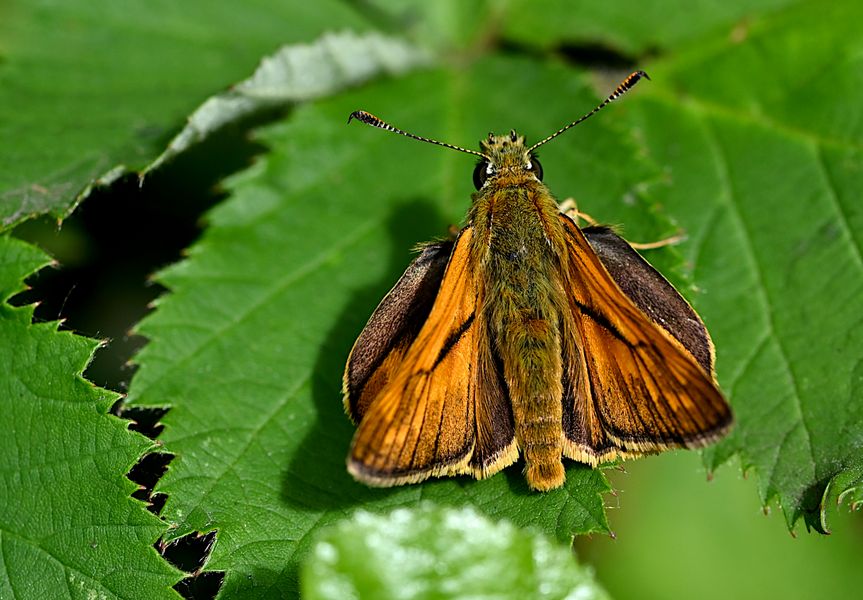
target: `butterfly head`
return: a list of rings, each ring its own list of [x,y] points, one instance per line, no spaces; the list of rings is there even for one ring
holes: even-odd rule
[[[474,185],[478,190],[495,181],[499,182],[503,179],[512,184],[516,184],[525,179],[533,179],[541,181],[543,176],[542,167],[534,154],[525,146],[524,137],[518,134],[515,130],[511,130],[508,134],[497,136],[492,133],[485,139],[480,142],[482,158],[476,165],[473,176]]]

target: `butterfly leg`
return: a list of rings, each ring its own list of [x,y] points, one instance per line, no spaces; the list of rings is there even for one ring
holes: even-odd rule
[[[578,225],[579,219],[583,220],[590,226],[599,226],[599,222],[597,221],[588,214],[578,210],[577,205],[574,199],[570,197],[559,204],[559,211],[571,218]]]
[[[578,215],[577,206],[574,198],[570,197],[561,202],[558,207],[561,212],[573,218]]]
[[[638,250],[649,250],[677,244],[686,239],[686,233],[682,230],[678,230],[678,233],[663,239],[652,242],[643,243],[633,242],[628,242],[631,247]]]
[[[578,210],[576,202],[573,198],[568,198],[559,204],[559,208],[560,212],[568,216],[579,226],[579,219],[584,221],[590,226],[594,227],[601,226],[599,222],[588,214]],[[626,241],[633,248],[639,250],[650,250],[676,244],[686,239],[686,234],[682,229],[678,229],[678,233],[663,239],[656,241],[643,243]]]

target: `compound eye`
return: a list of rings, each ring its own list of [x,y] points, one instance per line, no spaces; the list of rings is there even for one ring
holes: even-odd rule
[[[533,172],[535,176],[539,181],[543,181],[543,169],[541,164],[536,157],[531,157],[528,162],[527,170]]]
[[[493,172],[488,161],[487,160],[483,160],[476,164],[473,174],[473,182],[476,189],[480,190],[485,183],[489,174]]]

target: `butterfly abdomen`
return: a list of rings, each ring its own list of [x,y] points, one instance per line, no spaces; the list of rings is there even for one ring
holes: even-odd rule
[[[543,314],[534,307],[523,307],[510,312],[500,320],[497,334],[498,346],[512,406],[517,441],[526,462],[526,478],[531,487],[538,490],[547,490],[561,486],[565,478],[562,462],[562,444],[561,425],[562,419],[560,342],[554,316]]]
[[[486,239],[486,309],[495,351],[499,357],[511,402],[517,443],[526,461],[526,479],[534,490],[548,490],[561,486],[566,480],[562,462],[563,441],[562,430],[562,367],[559,317],[562,301],[553,268],[556,261],[552,244],[548,243],[547,222],[557,223],[556,206],[550,196],[545,197],[523,192],[514,194],[499,194],[492,227]]]

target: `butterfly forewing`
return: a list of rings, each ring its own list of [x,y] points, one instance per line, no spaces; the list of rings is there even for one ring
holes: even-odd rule
[[[392,289],[382,300],[355,343],[347,362],[344,378],[344,407],[355,423],[359,422],[371,402],[383,388],[400,366],[405,354],[428,316],[440,287],[442,278],[453,247],[451,240],[425,245],[419,254]]]
[[[731,424],[730,409],[716,386],[711,372],[668,329],[658,326],[616,283],[577,226],[567,217],[561,215],[566,231],[567,249],[563,277],[571,312],[562,319],[566,343],[564,351],[564,434],[568,441],[564,448],[567,456],[594,464],[615,458],[653,452],[672,447],[699,447],[717,439]],[[664,301],[661,295],[653,301]]]
[[[397,362],[382,361],[380,368],[391,369],[384,386],[378,390],[365,409],[353,442],[348,469],[358,478],[372,485],[392,485],[422,480],[428,476],[486,471],[505,456],[506,445],[499,440],[506,435],[507,424],[490,423],[486,413],[508,415],[506,408],[500,410],[488,405],[507,401],[504,392],[490,393],[499,383],[493,380],[490,389],[480,391],[480,378],[496,379],[493,363],[481,357],[478,349],[484,330],[477,314],[478,292],[468,264],[471,229],[462,232],[451,255],[434,305],[417,334]],[[484,448],[473,461],[478,435]],[[477,417],[477,406],[482,413]]]
[[[588,242],[618,286],[636,305],[644,313],[678,340],[696,359],[706,372],[713,374],[714,351],[713,345],[706,328],[700,318],[688,303],[666,279],[646,261],[623,239],[607,227],[589,227],[581,230]]]

